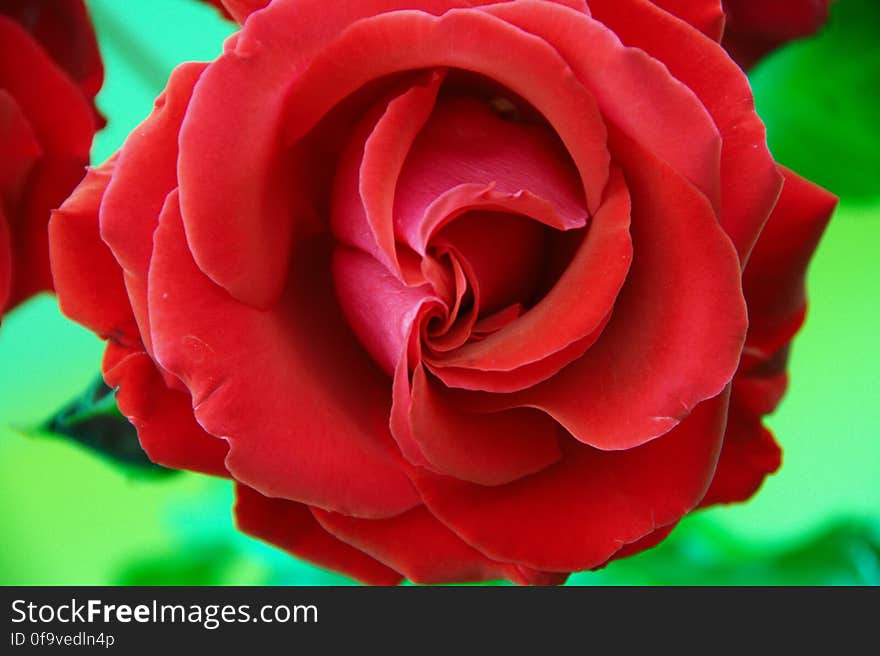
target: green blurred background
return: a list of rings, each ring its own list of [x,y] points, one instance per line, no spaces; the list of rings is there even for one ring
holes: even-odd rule
[[[880,584],[880,385],[877,380],[880,313],[877,266],[880,238],[880,4],[873,0],[839,0],[826,30],[817,37],[787,46],[761,64],[751,75],[760,114],[767,122],[770,144],[778,160],[841,195],[841,205],[821,244],[808,278],[811,301],[808,321],[793,350],[790,391],[779,411],[768,420],[784,449],[784,465],[749,503],[699,512],[686,519],[660,547],[597,572],[573,575],[570,584]],[[19,308],[4,319],[0,337],[0,584],[347,584],[350,580],[299,562],[232,529],[230,483],[192,474],[145,476],[114,464],[72,442],[42,433],[35,428],[84,389],[97,373],[103,346],[91,333],[61,317],[52,296],[42,295]],[[92,159],[97,163],[109,156],[150,110],[171,69],[181,61],[214,59],[231,29],[211,8],[190,0],[90,0],[106,67],[106,82],[98,101],[110,124],[96,139]]]

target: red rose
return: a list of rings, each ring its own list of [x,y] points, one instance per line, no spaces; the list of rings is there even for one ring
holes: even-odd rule
[[[828,18],[828,11],[831,0],[724,0],[724,6],[727,17],[723,45],[740,65],[748,69],[764,56],[787,42],[812,35],[824,25]]]
[[[63,311],[109,340],[103,371],[151,458],[168,466],[228,476],[237,481],[239,528],[326,567],[375,583],[508,579],[520,583],[548,583],[650,547],[709,494],[713,503],[745,498],[778,466],[778,451],[759,421],[782,391],[785,349],[803,317],[803,271],[833,205],[833,197],[791,174],[777,206],[782,178],[768,151],[745,76],[714,39],[722,19],[718,5],[637,0],[484,3],[424,0],[327,3],[316,0],[278,0],[251,15],[217,62],[179,66],[151,115],[107,165],[93,171],[50,223],[53,267]]]
[[[223,17],[228,19],[232,19],[232,17],[226,8],[221,0],[205,0],[206,3],[210,4],[216,8],[220,12]]]
[[[83,177],[98,116],[94,109],[94,97],[101,86],[103,71],[94,33],[82,0],[46,3],[38,0],[5,0],[0,6],[0,188],[0,317],[7,310],[39,291],[52,288],[46,233],[50,210],[58,206]]]
[[[218,9],[225,18],[242,22],[252,12],[264,7],[271,0],[204,0]]]

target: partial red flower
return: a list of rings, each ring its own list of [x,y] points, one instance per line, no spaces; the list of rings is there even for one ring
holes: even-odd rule
[[[220,12],[223,17],[231,20],[232,18],[228,11],[221,0],[203,0],[208,4],[212,5]]]
[[[83,3],[79,0],[60,0],[51,3],[34,0],[5,0],[0,6],[0,196],[0,315],[37,292],[53,288],[48,258],[47,227],[50,210],[59,206],[84,175],[92,139],[98,123],[102,122],[92,103],[102,83],[103,71],[94,33]]]
[[[723,45],[737,62],[747,70],[768,53],[790,41],[810,36],[817,32],[827,21],[831,0],[724,0],[724,6],[727,17]]]
[[[226,2],[243,27],[212,64],[185,63],[174,72],[152,115],[128,139],[116,157],[91,173],[51,221],[52,262],[62,310],[109,341],[103,372],[151,458],[164,465],[227,476],[236,481],[238,527],[313,562],[371,583],[464,581],[503,578],[522,584],[549,584],[655,545],[709,493],[712,503],[744,499],[778,465],[778,453],[759,421],[779,400],[787,346],[804,315],[803,273],[835,199],[799,177],[780,171],[768,152],[746,77],[718,44],[724,17],[719,3],[632,0],[475,2],[442,0],[380,0],[359,3],[277,0],[271,3]]]
[[[836,205],[836,197],[787,169],[782,168],[785,180],[780,198],[750,258],[743,277],[743,288],[750,312],[750,325],[741,361],[733,383],[731,405],[727,430],[717,472],[701,505],[744,501],[755,493],[767,475],[776,471],[781,463],[781,452],[772,435],[762,422],[763,417],[774,411],[782,399],[788,383],[786,369],[792,339],[801,328],[806,316],[805,277],[808,265]]]
[[[265,6],[271,0],[203,0],[218,9],[226,19],[243,21],[252,12]]]

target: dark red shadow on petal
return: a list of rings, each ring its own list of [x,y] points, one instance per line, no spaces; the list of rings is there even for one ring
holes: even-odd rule
[[[43,0],[4,0],[0,5],[0,12],[14,19],[36,39],[54,60],[79,87],[84,97],[91,103],[98,129],[107,123],[94,106],[94,99],[101,87],[104,75],[101,57],[92,23],[83,0],[54,0],[50,3]]]
[[[82,92],[59,65],[50,56],[21,26],[4,16],[0,16],[0,86],[16,100],[30,123],[44,152],[59,156],[80,159],[84,164],[88,159],[92,139],[96,126],[93,112]]]
[[[650,0],[656,5],[693,26],[714,41],[720,42],[725,28],[725,11],[721,0]]]
[[[430,511],[466,541],[493,559],[517,562],[539,570],[572,571],[591,569],[604,563],[624,546],[680,519],[702,499],[714,473],[726,422],[729,392],[696,407],[692,414],[664,436],[643,446],[623,451],[603,452],[570,440],[563,444],[563,458],[553,467],[506,485],[486,487],[435,475],[416,467],[410,473]]]
[[[363,583],[374,585],[397,585],[402,579],[401,575],[363,552],[341,541],[325,530],[315,519],[307,506],[295,502],[266,497],[243,485],[237,484],[236,491],[235,517],[238,528],[244,532],[285,550],[294,555],[318,566],[341,572]]]
[[[538,411],[522,408],[487,414],[465,412],[455,407],[451,399],[444,396],[442,384],[428,376],[421,366],[416,366],[412,378],[410,424],[412,435],[432,469],[438,473],[484,485],[500,485],[539,471],[554,463],[562,456],[556,439],[561,429],[553,419]]]
[[[725,0],[725,7],[728,17],[723,44],[730,54],[744,69],[748,69],[769,52],[790,41],[809,36],[818,31],[828,18],[830,0],[762,0],[758,2],[751,0]]]
[[[700,506],[705,507],[721,503],[729,503],[745,501],[755,493],[768,475],[778,470],[782,461],[782,453],[771,432],[762,425],[761,418],[744,411],[735,400],[731,404],[730,416],[716,473],[709,489]]]
[[[400,515],[380,520],[357,519],[313,509],[313,514],[323,527],[339,538],[399,571],[412,582],[427,584],[487,581],[503,579],[522,584],[554,584],[564,580],[564,575],[534,571],[511,564],[495,562],[467,544],[441,523],[422,505]]]
[[[205,432],[195,420],[190,396],[187,392],[169,388],[155,364],[144,351],[126,349],[110,342],[103,363],[104,378],[109,386],[117,388],[116,399],[119,409],[136,428],[141,446],[153,462],[171,468],[188,470],[223,477],[229,477],[224,462],[229,447],[225,441]]]

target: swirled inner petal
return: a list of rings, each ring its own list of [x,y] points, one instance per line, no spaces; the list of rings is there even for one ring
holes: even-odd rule
[[[562,145],[546,125],[521,123],[505,120],[485,102],[474,98],[442,98],[413,145],[399,178],[394,206],[395,229],[401,241],[405,241],[418,253],[425,253],[432,236],[457,214],[466,209],[467,195],[447,196],[454,189],[488,189],[501,198],[526,193],[543,201],[548,207],[534,218],[561,230],[580,228],[586,224],[588,214],[578,173]],[[441,198],[449,198],[439,212],[436,203]]]
[[[484,404],[511,407],[523,405],[544,409],[581,441],[601,449],[628,449],[665,434],[684,418],[697,403],[718,394],[730,382],[739,361],[747,327],[746,307],[742,294],[739,261],[729,239],[717,223],[714,212],[703,195],[679,175],[621,134],[615,134],[614,151],[625,172],[632,197],[632,232],[634,259],[610,320],[598,341],[579,359],[544,383],[516,394],[483,398]]]
[[[372,255],[402,280],[409,281],[416,277],[398,257],[394,227],[393,206],[399,175],[414,140],[428,119],[444,76],[443,71],[433,71],[422,84],[416,84],[373,109],[373,113],[382,112],[377,118],[369,114],[362,120],[340,160],[334,183],[331,222],[334,234],[342,242],[359,248]]]
[[[445,367],[456,369],[455,379],[448,382],[457,386],[496,391],[498,382],[507,391],[532,385],[550,376],[572,360],[557,358],[550,368],[538,367],[515,383],[509,381],[506,385],[500,376],[482,376],[480,372],[508,372],[536,363],[581,342],[582,350],[569,350],[569,355],[578,356],[595,340],[608,317],[626,277],[632,258],[632,245],[630,237],[630,198],[622,173],[615,171],[609,184],[604,202],[595,216],[569,264],[550,291],[527,312],[500,330],[482,340],[469,343],[452,352],[434,356],[428,359],[433,371],[443,380]],[[591,336],[586,343],[581,341]]]

